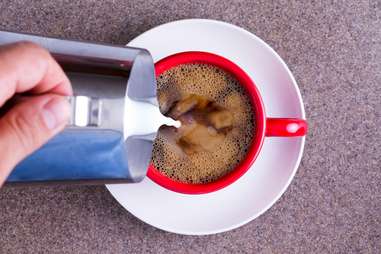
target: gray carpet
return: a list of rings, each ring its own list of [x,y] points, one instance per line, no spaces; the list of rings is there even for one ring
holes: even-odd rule
[[[381,72],[381,4],[380,0],[368,1],[282,1],[229,1],[225,0],[195,1],[182,1],[64,0],[0,0],[0,29],[14,30],[68,38],[123,44],[150,28],[173,20],[196,17],[223,20],[240,26],[256,34],[272,46],[288,64],[298,83],[305,103],[310,129],[301,165],[293,182],[281,199],[268,211],[253,222],[230,232],[209,236],[197,237],[176,235],[156,229],[136,219],[121,207],[103,187],[78,187],[74,186],[6,188],[0,189],[0,253],[229,253],[381,253],[381,150],[380,116]]]

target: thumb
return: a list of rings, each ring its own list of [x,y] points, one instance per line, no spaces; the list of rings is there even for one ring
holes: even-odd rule
[[[40,147],[56,134],[62,130],[67,122],[69,117],[69,104],[64,97],[50,94],[30,97],[24,99],[11,108],[4,116],[0,118],[0,187],[13,168],[24,158]]]

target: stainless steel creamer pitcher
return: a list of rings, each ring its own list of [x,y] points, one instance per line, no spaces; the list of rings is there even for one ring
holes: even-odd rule
[[[74,96],[67,98],[70,102],[72,111],[70,123],[67,128],[40,149],[20,163],[8,178],[7,183],[45,182],[68,181],[85,181],[93,183],[128,182],[137,182],[143,179],[146,174],[151,158],[152,146],[158,126],[153,125],[149,128],[142,122],[143,128],[139,128],[139,121],[150,116],[131,114],[134,109],[141,104],[147,106],[151,112],[161,117],[164,123],[166,118],[160,114],[156,97],[156,83],[153,60],[149,52],[143,49],[127,47],[123,47],[57,39],[10,32],[0,31],[0,45],[20,41],[32,41],[48,49],[62,67],[72,83]]]

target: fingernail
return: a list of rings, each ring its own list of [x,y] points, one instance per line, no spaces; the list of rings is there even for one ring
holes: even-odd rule
[[[55,97],[45,104],[42,111],[42,115],[45,123],[48,129],[54,129],[61,125],[62,125],[62,123],[67,121],[69,116],[69,105],[66,99],[62,97]]]

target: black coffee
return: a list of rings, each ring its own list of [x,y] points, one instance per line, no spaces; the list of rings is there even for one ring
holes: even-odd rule
[[[254,116],[251,102],[244,89],[233,76],[221,69],[207,64],[185,64],[173,68],[160,75],[157,80],[159,102],[162,113],[182,122],[182,126],[177,129],[173,127],[164,126],[160,128],[154,144],[152,162],[158,170],[174,180],[187,183],[205,183],[214,181],[233,170],[244,158],[248,150],[254,135]]]

